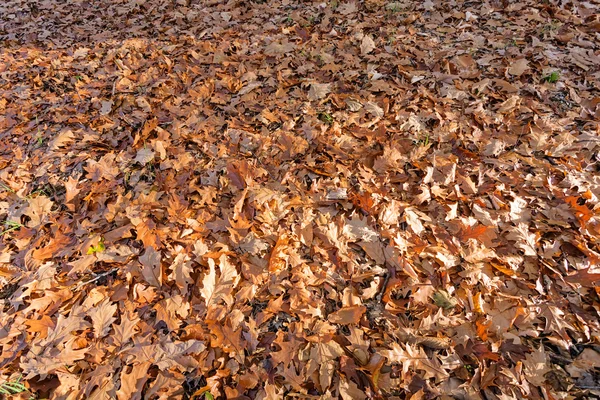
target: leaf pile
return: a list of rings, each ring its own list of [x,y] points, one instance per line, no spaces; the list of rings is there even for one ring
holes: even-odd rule
[[[287,398],[355,399],[378,398],[571,398],[598,395],[600,386],[599,295],[600,22],[597,5],[582,1],[463,2],[229,1],[164,0],[92,1],[7,0],[0,5],[0,299],[0,384],[27,386],[27,396],[56,399]]]

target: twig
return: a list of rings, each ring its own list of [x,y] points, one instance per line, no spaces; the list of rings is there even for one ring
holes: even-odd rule
[[[387,271],[386,271],[384,280],[382,285],[377,295],[376,294],[376,299],[378,303],[381,303],[383,296],[385,293],[390,277],[391,274],[389,270]]]
[[[84,282],[80,282],[75,288],[74,291],[78,290],[85,285],[96,281],[102,278],[115,272],[120,268],[116,267],[111,270],[108,271],[100,274],[93,278],[89,280]]]

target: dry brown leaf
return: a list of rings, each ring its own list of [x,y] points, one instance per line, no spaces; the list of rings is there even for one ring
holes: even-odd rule
[[[142,266],[141,271],[143,278],[151,285],[158,287],[162,286],[162,272],[161,261],[162,257],[160,252],[156,250],[151,246],[146,247],[143,255],[138,258]]]

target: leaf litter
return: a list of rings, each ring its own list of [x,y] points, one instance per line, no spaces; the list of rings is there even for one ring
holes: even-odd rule
[[[378,2],[205,1],[62,2],[9,0],[0,5],[0,271],[1,326],[0,385],[10,395],[53,399],[278,398],[434,398],[514,399],[587,398],[600,395],[599,291],[600,183],[598,173],[600,102],[598,81],[600,61],[598,9],[591,2]]]

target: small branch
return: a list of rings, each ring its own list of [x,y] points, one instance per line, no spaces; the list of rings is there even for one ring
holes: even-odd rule
[[[379,290],[378,294],[376,295],[376,299],[380,304],[382,301],[382,299],[385,293],[390,277],[391,273],[388,271],[386,271],[385,275],[384,280],[380,289]]]
[[[76,291],[83,287],[85,285],[96,281],[102,278],[115,272],[120,268],[117,267],[105,272],[100,274],[93,278],[87,281],[79,283],[75,288],[74,291]]]

